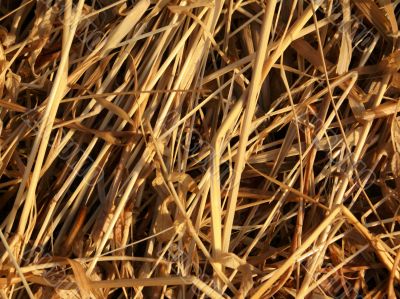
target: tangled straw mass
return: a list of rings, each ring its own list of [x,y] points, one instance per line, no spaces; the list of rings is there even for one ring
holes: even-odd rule
[[[0,298],[391,298],[400,297],[400,117],[400,57],[399,38],[400,0],[137,0],[0,0]]]

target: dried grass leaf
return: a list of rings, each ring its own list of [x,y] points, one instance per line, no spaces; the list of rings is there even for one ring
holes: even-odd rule
[[[387,38],[392,34],[391,26],[390,22],[382,11],[373,0],[354,0],[354,3],[371,24],[375,26],[378,31],[382,34],[383,38]]]

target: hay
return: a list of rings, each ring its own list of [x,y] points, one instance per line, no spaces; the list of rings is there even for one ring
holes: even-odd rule
[[[2,298],[328,298],[395,298],[400,295],[400,226],[399,222],[400,164],[400,120],[397,115],[400,86],[399,1],[379,0],[214,1],[208,0],[171,1],[51,0],[5,0],[0,2],[0,292]]]

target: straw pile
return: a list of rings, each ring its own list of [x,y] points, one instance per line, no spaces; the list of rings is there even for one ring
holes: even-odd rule
[[[398,28],[400,1],[378,0],[213,1],[209,0],[166,1],[144,0],[5,0],[0,2],[0,293],[3,298],[353,298],[395,298],[399,295],[400,265],[400,120],[397,116],[400,85],[400,57]]]

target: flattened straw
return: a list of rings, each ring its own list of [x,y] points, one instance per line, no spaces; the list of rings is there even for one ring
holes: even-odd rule
[[[257,51],[256,57],[253,68],[252,80],[249,89],[248,93],[244,93],[241,97],[247,97],[245,110],[239,143],[239,147],[235,162],[235,170],[233,180],[233,187],[227,203],[227,212],[225,217],[224,228],[222,239],[222,252],[228,252],[232,227],[233,223],[242,172],[245,164],[245,154],[253,118],[256,106],[257,98],[260,88],[265,76],[262,76],[263,64],[265,58],[271,32],[272,24],[273,19],[277,2],[276,0],[269,0],[265,12],[261,32],[261,36]]]

